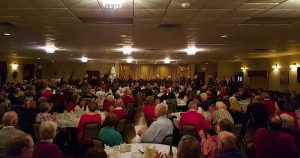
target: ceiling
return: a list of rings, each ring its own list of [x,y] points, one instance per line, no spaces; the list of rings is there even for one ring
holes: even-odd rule
[[[0,0],[0,55],[37,59],[48,61],[56,61],[75,60],[83,55],[95,61],[106,62],[123,62],[126,57],[119,49],[125,45],[132,45],[136,50],[131,55],[136,61],[146,63],[154,63],[168,57],[179,63],[202,62],[235,61],[251,58],[270,58],[291,55],[300,54],[300,0],[170,0],[127,0],[121,9],[105,9],[100,0]],[[189,44],[205,49],[194,56],[189,56],[183,51]],[[46,54],[40,47],[50,42],[60,49],[53,54]],[[186,8],[181,7],[183,2],[190,3],[190,7]],[[10,36],[2,35],[9,32]],[[228,37],[220,37],[224,35]]]

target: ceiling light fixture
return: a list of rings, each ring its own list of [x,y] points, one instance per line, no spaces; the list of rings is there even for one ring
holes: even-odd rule
[[[290,68],[293,70],[297,70],[297,66],[298,67],[300,66],[296,64],[298,63],[294,63],[290,65]]]
[[[133,62],[133,58],[132,57],[128,57],[126,60],[127,63],[132,63]]]
[[[19,66],[18,64],[14,63],[12,63],[11,66],[13,70],[17,70]]]
[[[82,62],[86,63],[88,60],[89,59],[85,56],[82,56],[81,61]]]
[[[279,69],[281,67],[277,64],[276,64],[271,67],[274,69]]]
[[[42,48],[46,51],[46,53],[50,54],[54,53],[57,49],[54,45],[48,45]]]
[[[220,37],[224,38],[228,37],[228,35],[223,35]]]
[[[113,9],[117,9],[122,8],[122,6],[125,1],[126,0],[101,0],[104,7],[106,8]]]
[[[246,66],[241,67],[242,70],[245,71],[248,69]]]
[[[172,61],[168,58],[165,58],[164,61],[164,63],[168,64]]]
[[[129,55],[135,50],[130,46],[125,46],[121,49],[122,51],[125,55]]]
[[[3,35],[8,36],[12,35],[9,33],[3,33]]]
[[[190,47],[186,49],[187,55],[195,55],[198,50],[198,49],[194,47]]]

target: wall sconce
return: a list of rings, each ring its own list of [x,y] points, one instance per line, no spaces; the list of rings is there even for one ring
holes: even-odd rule
[[[290,65],[290,68],[293,70],[297,70],[297,66],[298,67],[300,66],[295,63],[294,63]]]
[[[242,69],[240,70],[246,71],[248,68],[246,66],[244,66],[240,68]]]
[[[15,63],[12,63],[11,66],[13,70],[17,70],[19,65]]]
[[[276,64],[271,67],[274,69],[279,69],[281,67],[277,64]]]

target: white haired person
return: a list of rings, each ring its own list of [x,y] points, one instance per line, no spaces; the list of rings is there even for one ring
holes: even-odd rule
[[[234,123],[234,121],[231,115],[227,110],[227,107],[223,102],[219,101],[217,102],[216,103],[216,111],[213,112],[213,116],[212,125],[214,126],[212,126],[214,129],[219,120],[223,119],[227,119],[233,122],[231,123]]]
[[[41,139],[41,141],[37,143],[37,144],[33,153],[33,154],[32,158],[63,158],[63,156],[59,148],[56,144],[53,143],[53,140],[56,136],[57,124],[51,121],[44,121],[46,122],[42,122],[39,128],[39,132]]]
[[[294,128],[294,119],[291,115],[284,113],[285,114],[281,114],[280,117],[282,120],[282,132],[287,133],[293,136],[295,140],[296,145],[298,149],[298,155],[300,155],[300,131],[295,129]]]

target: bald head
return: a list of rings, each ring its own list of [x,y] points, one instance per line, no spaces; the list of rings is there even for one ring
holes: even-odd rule
[[[232,149],[235,148],[236,138],[236,137],[233,133],[225,131],[223,131],[219,133],[218,136],[218,148],[219,152],[221,152],[228,149]]]
[[[5,126],[14,126],[16,125],[18,121],[18,117],[16,112],[12,111],[7,111],[9,112],[4,113],[2,120]]]
[[[161,103],[156,105],[154,114],[156,118],[167,114],[167,105],[165,103]]]
[[[279,130],[281,129],[282,121],[282,120],[279,115],[273,114],[271,116],[270,114],[269,121],[268,119],[270,129],[275,130]]]
[[[178,149],[177,156],[179,158],[196,158],[200,157],[200,153],[201,155],[199,148],[200,150],[200,145],[197,139],[189,135],[184,135],[181,139],[178,145]]]

